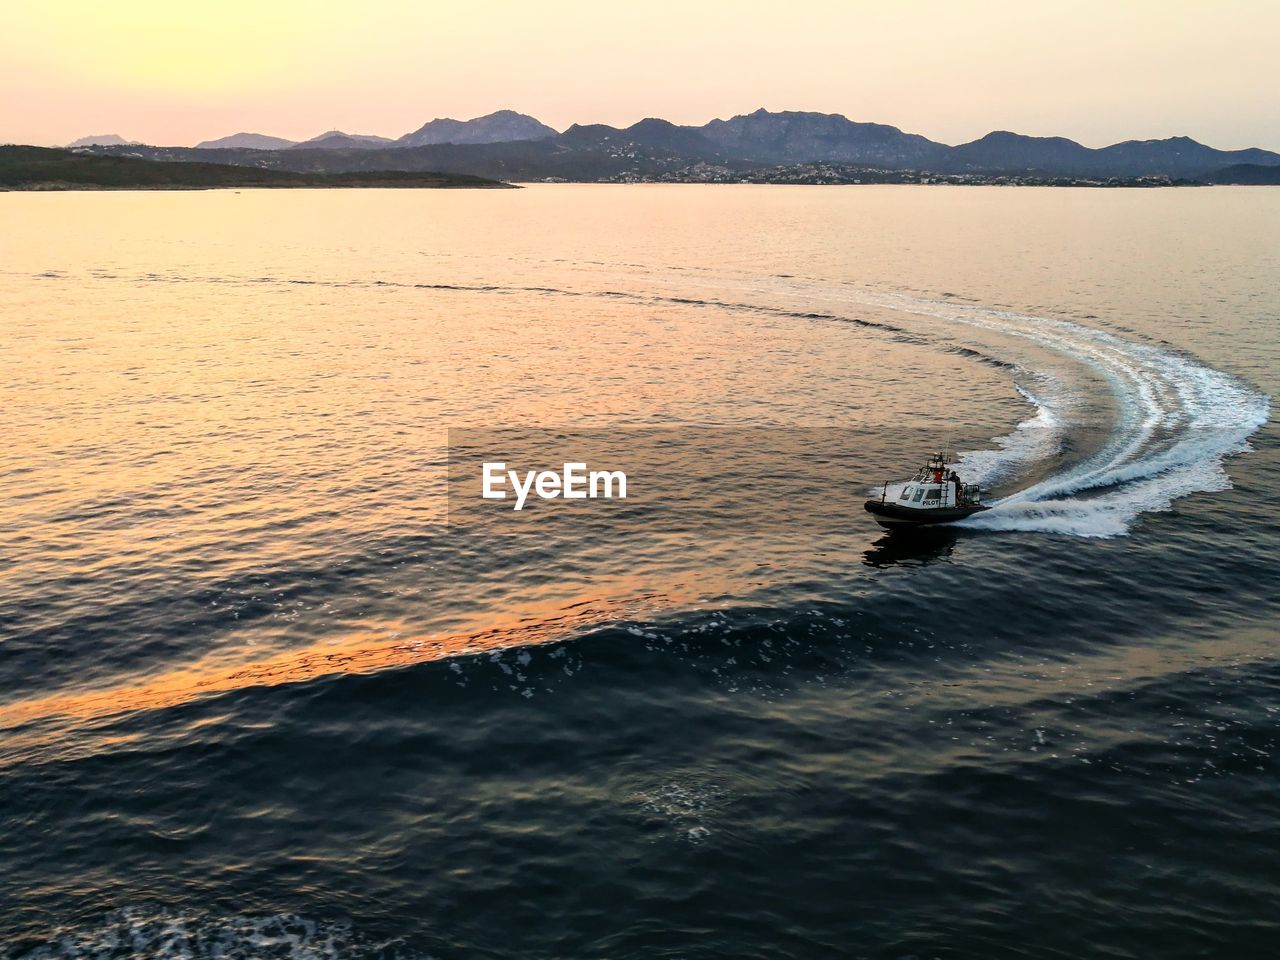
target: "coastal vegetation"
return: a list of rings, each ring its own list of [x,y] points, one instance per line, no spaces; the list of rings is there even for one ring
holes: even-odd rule
[[[499,188],[511,185],[474,175],[425,171],[367,171],[336,173],[299,172],[206,162],[170,162],[126,156],[79,153],[67,150],[27,146],[0,146],[0,190],[160,189],[335,187],[455,188]]]

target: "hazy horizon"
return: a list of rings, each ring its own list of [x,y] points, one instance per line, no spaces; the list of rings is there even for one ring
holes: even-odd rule
[[[1280,8],[1254,0],[1231,0],[1212,6],[1137,1],[1120,8],[1094,0],[1068,6],[1033,7],[1001,0],[958,6],[927,0],[908,7],[816,2],[799,9],[754,11],[748,18],[727,7],[687,7],[664,1],[625,14],[570,0],[538,6],[498,3],[482,19],[458,9],[376,0],[355,14],[285,0],[266,9],[238,0],[218,6],[174,7],[151,0],[122,4],[82,0],[16,9],[0,42],[0,141],[56,145],[107,133],[158,145],[187,145],[244,131],[303,141],[327,130],[398,137],[437,117],[464,119],[512,108],[562,130],[576,122],[625,126],[650,116],[693,125],[758,109],[818,111],[892,125],[952,145],[1003,129],[1034,136],[1064,136],[1094,148],[1125,140],[1185,135],[1218,148],[1280,148],[1280,63],[1272,54],[1272,38],[1280,33]]]

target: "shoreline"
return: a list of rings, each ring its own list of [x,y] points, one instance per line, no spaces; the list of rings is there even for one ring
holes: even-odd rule
[[[187,191],[320,189],[325,190],[358,189],[385,189],[406,190],[423,189],[446,190],[465,190],[522,189],[522,185],[510,182],[496,181],[489,183],[395,182],[312,183],[261,183],[249,182],[242,184],[88,184],[48,181],[16,185],[0,185],[0,193],[16,192],[31,193],[106,192],[164,192]]]

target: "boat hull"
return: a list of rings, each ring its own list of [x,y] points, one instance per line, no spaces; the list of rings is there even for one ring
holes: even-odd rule
[[[867,500],[864,507],[881,526],[891,529],[929,527],[947,524],[962,520],[988,509],[986,505],[971,505],[956,507],[937,507],[919,508],[905,507],[892,502],[886,502],[879,500]]]

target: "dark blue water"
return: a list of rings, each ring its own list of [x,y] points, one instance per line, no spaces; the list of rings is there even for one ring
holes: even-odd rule
[[[1273,199],[1264,191],[1020,191],[711,189],[652,191],[527,190],[492,198],[324,194],[209,196],[13,197],[56,238],[11,254],[0,280],[7,337],[0,622],[0,956],[15,957],[902,958],[1271,957],[1280,887],[1280,662],[1277,658],[1280,440],[1266,396],[1277,386],[1274,218],[1254,216]],[[470,520],[445,501],[449,453],[505,430],[535,450],[545,436],[606,438],[673,475],[720,455],[723,480],[701,479],[690,510]],[[998,506],[979,522],[915,539],[884,535],[860,509],[869,487],[910,474],[942,420],[968,474],[989,484]],[[431,228],[403,226],[404,202],[427,204]]]

